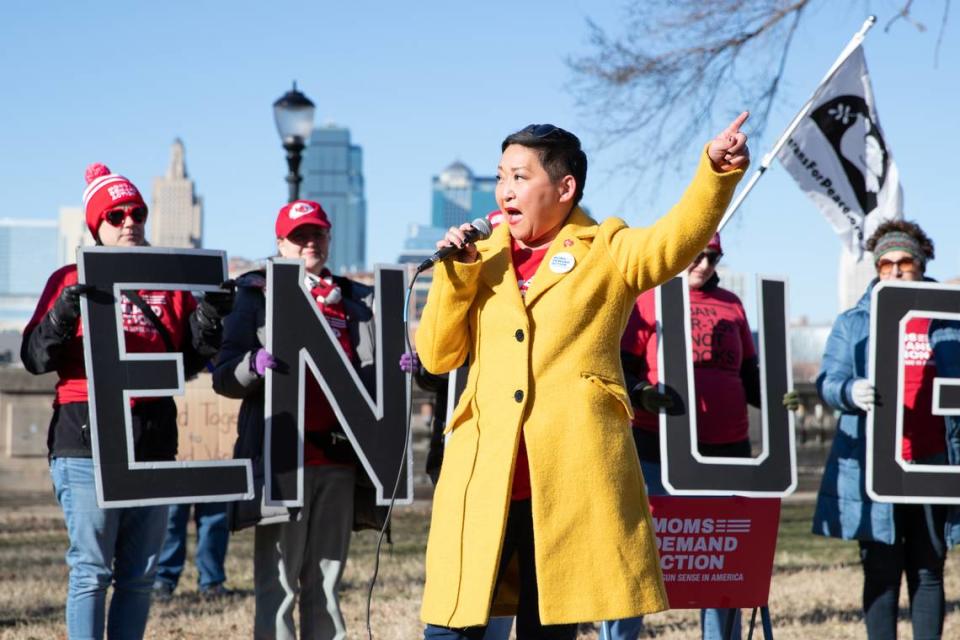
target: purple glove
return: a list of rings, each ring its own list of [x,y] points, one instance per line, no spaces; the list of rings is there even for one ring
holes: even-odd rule
[[[406,373],[412,373],[420,367],[420,363],[419,358],[415,351],[414,353],[405,352],[401,357],[399,363],[400,369]]]
[[[261,347],[250,357],[250,371],[260,377],[264,376],[267,369],[277,369],[277,361],[266,349]]]

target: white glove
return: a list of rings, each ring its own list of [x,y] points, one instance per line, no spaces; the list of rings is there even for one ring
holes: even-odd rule
[[[854,403],[857,407],[866,412],[872,409],[875,403],[875,387],[866,379],[861,378],[854,381],[851,388],[851,396]]]

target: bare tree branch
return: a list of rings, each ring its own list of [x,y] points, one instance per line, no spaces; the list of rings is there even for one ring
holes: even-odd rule
[[[711,0],[629,0],[615,35],[589,20],[589,54],[568,60],[575,79],[572,88],[580,109],[594,125],[587,127],[601,151],[621,150],[613,155],[623,159],[615,169],[630,169],[639,182],[660,183],[659,179],[647,182],[649,171],[658,179],[667,171],[686,165],[694,143],[708,136],[707,127],[733,116],[741,106],[751,106],[752,114],[747,126],[755,138],[762,135],[774,110],[796,32],[807,14],[807,8],[820,0]],[[912,17],[913,0],[902,0],[895,16],[887,23],[886,30],[902,19],[922,31],[927,27]],[[950,0],[944,0],[937,52],[947,23]]]
[[[910,10],[914,0],[906,0],[906,1],[899,11],[887,23],[884,28],[884,32],[888,33],[892,25],[897,21],[901,19],[905,20],[921,32],[926,32],[926,26],[922,23],[913,19],[910,13]]]
[[[944,8],[942,16],[935,49],[934,64],[935,68],[939,68],[939,58],[943,37],[947,24],[950,5],[950,0],[944,0]]]
[[[659,173],[683,163],[685,152],[713,121],[716,104],[760,105],[750,120],[751,131],[763,131],[770,116],[794,36],[805,7],[813,0],[716,0],[708,4],[697,0],[658,0],[635,3],[629,8],[623,36],[613,37],[598,25],[589,23],[592,54],[568,62],[575,74],[581,109],[596,115],[596,136],[602,149],[630,141],[643,151],[629,156],[627,163],[640,173],[652,167]],[[743,83],[736,71],[741,60],[753,76]],[[642,164],[631,159],[643,156]]]

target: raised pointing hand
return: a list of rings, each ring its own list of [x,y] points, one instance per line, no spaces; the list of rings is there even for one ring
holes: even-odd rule
[[[746,167],[749,162],[749,150],[746,144],[748,136],[739,129],[749,116],[749,112],[745,111],[738,116],[720,133],[710,143],[707,152],[716,169],[725,172]]]

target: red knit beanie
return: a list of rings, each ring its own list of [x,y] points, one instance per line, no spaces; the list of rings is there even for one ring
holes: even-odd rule
[[[709,242],[706,249],[712,250],[722,255],[723,253],[722,249],[720,236],[719,232],[716,232]]]
[[[125,177],[112,173],[106,165],[99,163],[93,163],[88,166],[85,173],[87,186],[83,194],[83,204],[85,211],[86,223],[94,238],[98,240],[98,230],[105,213],[119,205],[133,203],[146,207],[144,200],[135,185]]]

